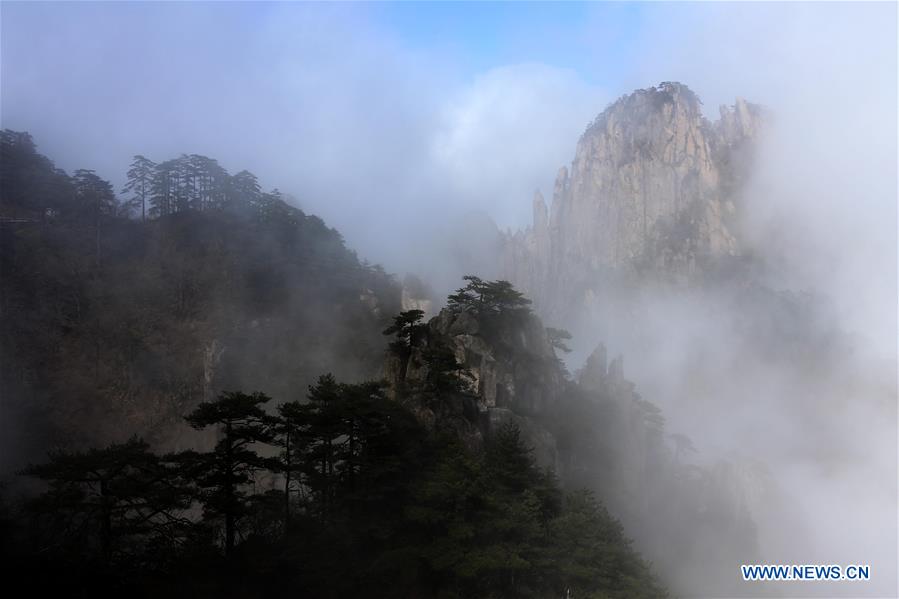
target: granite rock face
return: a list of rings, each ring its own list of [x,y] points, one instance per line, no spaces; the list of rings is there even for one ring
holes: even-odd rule
[[[401,362],[396,355],[388,356],[384,374],[392,397],[403,400],[401,388],[408,390],[403,401],[425,426],[451,429],[471,448],[479,447],[492,431],[510,421],[515,423],[534,447],[535,456],[543,466],[557,468],[557,452],[554,438],[546,426],[568,384],[564,369],[554,353],[545,328],[536,316],[530,315],[517,327],[488,334],[475,315],[443,309],[439,314],[429,320],[424,330],[410,349],[409,358]],[[463,392],[446,396],[445,400],[435,404],[416,391],[424,385],[428,375],[427,352],[438,347],[447,347],[465,371]]]
[[[567,489],[590,488],[622,523],[627,534],[668,580],[675,580],[696,563],[705,564],[719,558],[738,559],[728,551],[738,551],[741,560],[755,555],[755,530],[748,510],[745,489],[724,464],[711,470],[697,466],[671,449],[662,410],[640,396],[634,383],[626,378],[622,356],[611,358],[601,344],[572,377],[558,358],[544,324],[533,314],[499,331],[473,314],[444,308],[415,334],[407,353],[390,353],[383,370],[390,396],[410,409],[427,429],[453,432],[469,450],[481,448],[506,423],[515,423],[540,466],[551,469]],[[425,391],[428,378],[428,352],[446,347],[467,373],[462,387],[434,398]],[[697,544],[693,542],[696,530],[714,530],[714,537]],[[716,587],[709,595],[722,595]]]
[[[403,311],[414,310],[420,310],[428,317],[433,316],[434,308],[433,294],[431,290],[421,279],[416,276],[411,274],[407,274],[402,281],[401,294],[401,308]]]
[[[503,252],[503,274],[536,301],[544,315],[552,315],[573,299],[579,302],[597,289],[601,280],[610,273],[688,279],[716,260],[739,255],[741,249],[731,224],[738,210],[741,185],[747,173],[754,145],[765,125],[764,109],[739,99],[733,107],[721,107],[719,120],[713,124],[702,116],[698,97],[681,83],[663,83],[656,87],[640,90],[618,100],[597,117],[580,138],[572,165],[559,169],[550,209],[538,191],[533,201],[533,226],[506,237]]]

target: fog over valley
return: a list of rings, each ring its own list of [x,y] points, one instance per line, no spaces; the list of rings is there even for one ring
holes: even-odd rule
[[[895,597],[899,593],[897,395],[897,180],[897,9],[895,3],[3,3],[0,7],[0,520],[3,562],[11,576],[46,578],[44,592],[259,597],[285,592],[312,597]],[[741,565],[869,566],[868,580],[745,580]]]

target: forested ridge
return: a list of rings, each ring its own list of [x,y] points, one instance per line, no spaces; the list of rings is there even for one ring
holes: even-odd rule
[[[309,389],[307,400],[282,403],[274,413],[264,409],[271,399],[262,394],[225,393],[186,416],[192,427],[218,429],[219,442],[209,451],[154,455],[140,439],[85,452],[55,452],[48,462],[27,468],[20,473],[46,482],[46,491],[19,506],[15,523],[9,522],[6,565],[14,565],[14,575],[45,591],[63,591],[74,597],[88,594],[264,597],[287,592],[310,597],[652,597],[665,594],[603,506],[587,490],[564,493],[551,473],[538,468],[515,426],[505,426],[478,452],[463,447],[454,436],[424,429],[404,407],[385,396],[380,383],[342,384],[327,374]],[[42,571],[57,574],[42,580]]]
[[[251,173],[227,174],[210,159],[188,155],[152,168],[138,157],[120,201],[110,184],[89,170],[67,175],[38,153],[28,134],[5,131],[2,135],[2,170],[0,174],[0,326],[3,332],[0,348],[0,392],[4,397],[4,457],[28,455],[46,445],[121,442],[138,432],[152,442],[177,446],[186,428],[179,424],[182,411],[208,398],[215,389],[255,388],[281,400],[298,395],[324,371],[352,380],[375,375],[380,366],[383,322],[399,309],[399,285],[380,268],[362,262],[323,221],[287,204],[277,192],[263,193]]]
[[[511,422],[494,429],[479,444],[464,443],[446,415],[460,414],[478,427],[478,415],[469,414],[472,375],[437,336],[421,350],[422,312],[400,312],[399,285],[379,267],[362,262],[323,221],[290,205],[276,192],[264,193],[251,173],[227,174],[213,159],[189,155],[157,164],[136,156],[121,194],[90,170],[66,174],[38,152],[28,134],[3,131],[0,173],[0,305],[4,470],[17,469],[6,481],[0,511],[6,577],[37,592],[84,596],[208,596],[265,597],[283,593],[308,597],[657,597],[665,593],[615,520],[589,491],[567,488],[537,463],[525,435]],[[477,313],[485,331],[499,340],[514,335],[529,302],[506,283],[472,279],[447,301],[449,314]],[[392,389],[378,378],[386,356],[417,365],[425,375]],[[441,418],[423,423],[414,404],[425,405]],[[564,349],[565,332],[549,330],[554,347]]]

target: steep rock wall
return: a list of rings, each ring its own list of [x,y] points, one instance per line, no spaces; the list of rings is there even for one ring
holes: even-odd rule
[[[748,172],[754,146],[765,125],[765,111],[739,98],[733,107],[720,107],[720,119],[713,124],[702,116],[699,98],[682,83],[663,83],[656,87],[639,90],[618,100],[596,118],[579,140],[571,166],[559,169],[550,208],[538,190],[533,201],[533,226],[506,237],[502,253],[503,275],[532,297],[545,315],[556,315],[573,304],[588,303],[608,277],[650,273],[657,278],[688,280],[714,262],[742,253],[732,223],[738,212],[740,190]]]

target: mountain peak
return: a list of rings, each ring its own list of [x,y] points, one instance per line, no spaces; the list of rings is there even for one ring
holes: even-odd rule
[[[589,125],[585,134],[589,133],[593,130],[603,128],[611,118],[625,116],[630,120],[637,121],[644,120],[654,113],[665,113],[669,116],[677,114],[682,114],[697,119],[701,118],[701,102],[698,96],[686,85],[678,82],[662,82],[658,86],[635,90],[620,97],[599,114]]]
[[[514,242],[525,247],[510,248],[506,276],[541,303],[556,304],[580,300],[574,297],[562,299],[555,297],[563,289],[572,291],[571,280],[586,288],[573,292],[580,297],[599,286],[598,280],[611,271],[654,272],[668,278],[689,279],[710,261],[739,254],[740,246],[732,231],[747,161],[766,115],[762,109],[739,98],[733,107],[722,107],[720,120],[713,124],[702,116],[700,98],[683,83],[667,82],[624,95],[601,112],[580,138],[570,168],[561,168],[554,191],[548,228],[536,221],[526,237]],[[542,212],[535,210],[536,220],[542,220]]]

